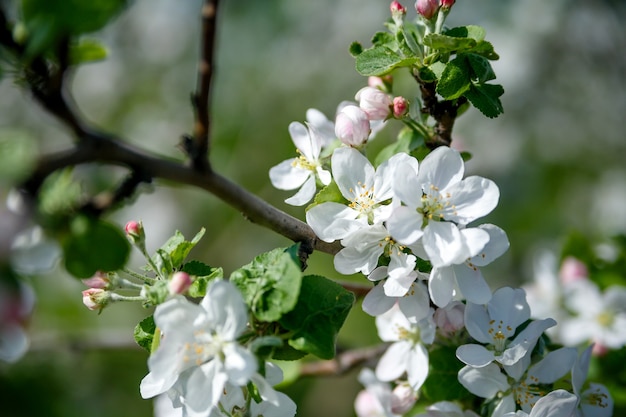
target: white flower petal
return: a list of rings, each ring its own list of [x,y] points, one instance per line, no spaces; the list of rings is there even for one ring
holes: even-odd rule
[[[307,127],[301,123],[297,122],[291,122],[288,129],[294,144],[304,157],[310,161],[316,160],[320,152],[321,146],[320,144],[315,144],[315,150],[314,148]]]
[[[246,349],[239,345],[233,343],[224,346],[223,353],[225,357],[224,362],[225,371],[228,376],[228,381],[233,384],[238,386],[242,386],[248,383],[250,379],[257,369],[256,357]]]
[[[482,368],[475,368],[470,366],[466,366],[459,371],[458,379],[461,384],[473,394],[483,398],[492,398],[499,392],[506,392],[510,388],[508,383],[507,376],[501,372],[499,367],[496,363],[492,363]]]
[[[301,187],[311,175],[312,171],[295,166],[293,165],[297,158],[293,158],[284,161],[273,167],[269,171],[270,181],[275,188],[282,190],[291,190]]]
[[[393,191],[396,196],[411,209],[415,209],[421,206],[422,191],[420,182],[418,180],[417,175],[419,170],[417,160],[413,163],[409,163],[398,166],[395,171],[394,176]]]
[[[457,183],[462,179],[464,172],[464,164],[462,159],[458,152],[448,147],[442,146],[434,150],[422,161],[418,175],[419,183],[429,188],[431,184],[440,189],[443,190],[452,184]]]
[[[433,267],[439,267],[451,265],[464,253],[464,247],[460,232],[456,225],[446,222],[430,221],[424,230],[424,234],[422,238],[425,250]]]
[[[573,414],[578,402],[578,398],[574,395],[562,389],[559,389],[551,392],[537,401],[533,407],[529,417],[571,417]],[[597,416],[597,413],[592,415]]]
[[[367,188],[373,187],[375,171],[369,160],[358,151],[352,148],[345,147],[339,148],[334,151],[331,159],[333,176],[338,187],[345,198],[351,201],[355,200],[356,197],[363,192],[363,187]]]
[[[207,313],[207,316],[213,325],[214,329],[222,340],[233,341],[245,330],[248,319],[248,314],[246,305],[241,294],[234,284],[227,281],[219,280],[212,283],[200,304]]]
[[[472,267],[465,264],[455,265],[451,267],[454,271],[457,284],[463,296],[468,301],[475,304],[485,304],[489,302],[492,296],[491,291],[482,274],[479,268],[474,266]]]
[[[409,383],[414,390],[418,390],[423,384],[428,376],[429,366],[429,359],[428,352],[422,344],[416,344],[411,351],[408,358],[407,371]]]
[[[371,316],[379,316],[387,312],[392,308],[396,301],[395,298],[387,297],[384,292],[383,286],[379,284],[372,288],[363,299],[362,306],[363,311]]]
[[[486,231],[489,235],[489,241],[479,253],[471,259],[471,263],[477,266],[483,266],[487,265],[507,251],[510,245],[506,233],[500,227],[490,224],[485,224],[478,226],[478,228]]]
[[[296,194],[289,198],[285,200],[285,203],[295,206],[302,206],[309,202],[314,197],[316,190],[316,184],[315,177],[311,175],[302,186]]]
[[[404,245],[410,245],[415,243],[418,239],[422,237],[424,233],[422,230],[423,216],[415,210],[405,206],[401,206],[395,208],[387,220],[386,224],[390,234],[396,241]]]
[[[313,207],[306,212],[306,221],[320,239],[326,242],[331,242],[335,240],[344,238],[364,225],[364,221],[356,220],[359,213],[345,205],[333,202],[326,202]]]
[[[407,369],[411,348],[411,343],[407,341],[399,341],[391,345],[379,360],[375,372],[378,379],[382,381],[392,381],[402,376]]]
[[[484,346],[475,344],[466,344],[458,347],[456,351],[456,355],[458,359],[467,365],[478,368],[483,367],[493,362],[495,358],[493,352],[486,349]]]
[[[452,185],[445,190],[451,195],[450,201],[451,205],[444,209],[444,215],[445,219],[456,223],[465,225],[490,213],[497,205],[499,198],[499,190],[497,186],[493,181],[477,176],[472,176]]]
[[[434,303],[439,307],[444,307],[450,303],[454,295],[455,283],[455,277],[453,267],[436,267],[432,269],[429,280],[428,285],[430,296]]]

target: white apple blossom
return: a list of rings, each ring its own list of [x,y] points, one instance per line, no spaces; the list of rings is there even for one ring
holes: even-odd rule
[[[157,350],[153,352],[148,361],[149,372],[140,383],[140,390],[143,398],[150,398],[167,392],[175,406],[183,405],[188,416],[206,416],[219,401],[227,383],[237,386],[242,386],[248,383],[257,370],[256,358],[250,352],[237,343],[237,339],[245,329],[247,324],[247,309],[240,293],[234,285],[226,281],[213,281],[201,303],[197,305],[179,295],[157,306],[154,315],[155,324],[162,332],[161,342]]]
[[[335,202],[325,202],[312,207],[306,214],[307,222],[321,240],[328,242],[344,238],[364,226],[381,223],[387,219],[393,208],[390,202],[393,196],[391,184],[395,167],[410,163],[408,155],[403,153],[395,155],[376,169],[359,151],[348,147],[344,147],[335,150],[332,156],[332,169],[333,177],[343,197],[348,201],[348,205]]]
[[[463,179],[464,171],[464,163],[459,153],[451,148],[441,146],[431,152],[422,162],[418,169],[417,164],[399,166],[395,171],[394,192],[404,205],[396,208],[387,225],[394,239],[405,245],[412,245],[421,239],[425,251],[434,267],[438,267],[461,263],[472,256],[470,248],[481,245],[477,240],[483,238],[485,244],[487,232],[476,229],[468,229],[464,232],[462,228],[471,222],[490,213],[497,204],[499,197],[498,187],[490,180],[477,176],[473,176]]]
[[[589,280],[578,280],[567,285],[564,296],[565,304],[575,316],[564,319],[560,326],[560,337],[564,345],[573,346],[588,341],[594,342],[611,349],[618,349],[626,345],[626,291],[625,287],[613,286],[608,288],[602,293],[595,283]]]
[[[393,342],[380,359],[375,370],[377,378],[383,381],[394,381],[406,373],[410,385],[416,391],[422,386],[428,376],[429,366],[429,360],[428,351],[425,346],[433,343],[435,335],[435,326],[432,316],[432,309],[428,316],[415,323],[410,322],[397,306],[375,318],[379,336],[383,341]]]
[[[466,366],[459,371],[458,378],[460,383],[473,394],[483,398],[496,398],[496,405],[491,417],[501,417],[509,413],[514,413],[519,406],[523,412],[529,413],[538,400],[547,394],[544,387],[551,385],[565,375],[571,368],[576,358],[576,351],[572,348],[562,348],[551,352],[538,362],[530,367],[530,352],[521,360],[512,366],[504,366],[505,374],[497,364],[492,362],[485,366],[481,367]]]
[[[551,392],[538,400],[532,408],[530,413],[520,410],[516,412],[511,412],[504,415],[504,417],[571,417],[576,405],[577,399],[576,395],[570,393],[562,389],[559,389]]]
[[[592,353],[593,349],[593,344],[582,352],[572,368],[571,374],[573,390],[577,397],[575,417],[611,417],[613,414],[613,401],[611,396],[607,389],[604,385],[590,382],[588,390],[582,391],[586,381]]]
[[[483,344],[466,344],[458,347],[456,355],[463,363],[475,367],[483,367],[494,361],[506,366],[513,366],[530,352],[543,332],[548,328],[557,324],[553,319],[547,319],[531,322],[515,337],[516,329],[529,319],[530,314],[529,307],[525,299],[525,292],[521,289],[503,287],[496,291],[487,305],[479,305],[468,302],[465,309],[465,325],[471,337]]]
[[[471,228],[460,230],[463,238],[469,233],[475,233],[475,237],[465,238],[464,241],[471,242],[474,246],[467,244],[467,252],[469,256],[465,261],[446,266],[436,267],[432,269],[429,281],[429,292],[434,303],[442,308],[454,299],[463,299],[476,304],[485,304],[491,299],[491,291],[482,274],[479,267],[485,266],[502,255],[510,246],[505,232],[497,226],[489,224],[484,224],[475,229]],[[476,235],[474,230],[487,231],[487,237],[484,233]],[[486,243],[483,242],[488,239]]]
[[[362,304],[363,311],[372,316],[378,316],[387,312],[397,304],[402,313],[412,322],[416,322],[427,316],[430,311],[430,298],[426,286],[423,282],[426,274],[415,271],[410,271],[406,277],[397,277],[392,279],[388,273],[388,267],[382,266],[375,269],[367,278],[371,281],[380,281],[385,280],[385,282],[377,285],[372,288],[365,297]],[[403,296],[392,296],[387,293],[394,293],[396,288],[404,289],[407,284],[409,288]],[[391,286],[391,290],[386,288]]]
[[[306,118],[308,129],[315,131],[318,139],[321,140],[322,149],[329,147],[333,141],[337,139],[335,132],[334,122],[328,119],[325,114],[318,110],[313,108],[311,108],[306,111]]]
[[[328,185],[331,181],[330,172],[324,169],[319,157],[325,139],[314,128],[306,126],[298,122],[292,122],[289,126],[289,132],[299,156],[284,161],[270,169],[269,174],[273,186],[282,190],[300,189],[295,195],[285,200],[286,203],[296,206],[302,206],[311,200],[315,194],[317,178],[323,185]]]

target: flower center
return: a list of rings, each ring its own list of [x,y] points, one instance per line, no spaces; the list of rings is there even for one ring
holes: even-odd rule
[[[506,346],[506,342],[509,337],[504,334],[503,330],[506,330],[508,334],[512,333],[513,329],[509,326],[504,327],[504,324],[502,320],[497,321],[492,319],[489,323],[490,327],[488,331],[489,335],[492,337],[493,345],[497,354],[501,354],[505,350]]]
[[[398,336],[400,340],[406,340],[410,341],[414,344],[421,342],[420,328],[416,327],[412,329],[408,329],[404,327],[398,326],[397,331]]]
[[[604,408],[608,407],[608,396],[604,393],[598,390],[595,392],[593,392],[586,395],[583,400],[584,402],[596,407]]]
[[[183,345],[183,362],[187,364],[191,362],[197,366],[199,366],[215,356],[221,351],[221,341],[215,335],[211,336],[205,331],[200,330],[193,333],[196,340],[192,342],[188,342]]]
[[[611,312],[605,311],[597,315],[596,319],[599,324],[603,327],[607,327],[611,326],[614,320],[614,316]]]
[[[454,214],[456,215],[456,206],[450,203],[451,194],[447,192],[444,196],[440,191],[439,188],[432,184],[431,183],[428,192],[423,192],[421,201],[423,205],[416,210],[424,216],[424,221],[426,222],[430,220],[437,221],[444,220],[444,215],[443,211],[448,208],[452,209]]]
[[[538,399],[546,395],[547,391],[542,387],[537,378],[531,375],[527,379],[526,381],[520,381],[517,385],[513,387],[513,391],[516,401],[520,406],[529,405],[533,407]]]
[[[300,168],[304,170],[306,170],[315,171],[318,165],[316,162],[312,162],[305,157],[305,156],[301,154],[301,151],[297,149],[297,153],[301,155],[297,157],[297,158],[293,160],[291,164],[293,167]]]
[[[367,215],[369,219],[371,213],[373,209],[377,204],[374,193],[374,186],[369,187],[359,181],[357,191],[350,187],[349,192],[355,196],[351,201],[349,207],[355,210],[359,211],[359,213]]]

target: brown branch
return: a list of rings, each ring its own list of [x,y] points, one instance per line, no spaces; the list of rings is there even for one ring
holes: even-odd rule
[[[201,11],[202,17],[202,31],[201,54],[198,66],[198,82],[197,89],[193,97],[193,106],[195,110],[195,119],[193,136],[195,140],[190,150],[190,155],[193,167],[200,171],[207,171],[210,167],[208,156],[210,148],[210,94],[213,71],[213,59],[215,46],[216,18],[218,4],[218,0],[205,0]]]
[[[383,344],[373,347],[345,351],[337,355],[334,359],[303,363],[300,369],[300,376],[337,376],[342,375],[361,365],[382,355],[388,347],[388,344]]]
[[[64,167],[88,163],[101,162],[141,170],[146,178],[159,178],[200,188],[209,192],[239,211],[250,221],[272,230],[296,242],[309,242],[315,250],[331,254],[337,253],[341,248],[339,242],[327,243],[318,239],[310,227],[305,223],[280,210],[226,178],[212,171],[200,172],[181,163],[154,156],[102,133],[92,137],[93,132],[83,132],[90,138],[73,149],[45,156],[40,159],[35,170],[23,187],[28,193],[35,194],[45,178],[53,172]]]

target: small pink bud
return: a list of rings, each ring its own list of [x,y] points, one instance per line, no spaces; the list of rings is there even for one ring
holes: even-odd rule
[[[367,113],[359,107],[352,105],[347,105],[337,115],[335,123],[335,133],[342,143],[350,146],[357,147],[363,145],[368,139],[370,132],[370,125]]]
[[[190,275],[184,272],[176,272],[172,277],[168,283],[169,293],[172,295],[185,293],[189,288],[191,286],[192,282]]]
[[[373,76],[369,76],[368,79],[368,86],[373,88],[377,88],[383,90],[385,87],[384,81],[381,77]]]
[[[390,96],[379,89],[367,86],[361,89],[356,93],[355,99],[359,101],[359,106],[367,115],[370,120],[385,120],[389,115],[393,104]]]
[[[140,245],[144,243],[145,239],[145,234],[142,222],[133,221],[129,221],[125,226],[125,230],[127,237],[132,244]]]
[[[592,355],[597,357],[601,357],[606,355],[609,351],[608,347],[597,342],[593,345],[592,351]]]
[[[440,0],[417,0],[415,4],[416,11],[424,18],[428,20],[432,19],[437,13],[439,9],[440,5]]]
[[[83,284],[84,284],[88,287],[96,289],[106,289],[110,288],[111,283],[107,274],[98,270],[91,278],[81,280]]]
[[[414,405],[417,400],[417,396],[415,391],[411,387],[408,383],[402,383],[404,384],[397,385],[392,392],[391,401],[391,411],[395,414],[402,415],[406,413],[413,408]]]
[[[559,273],[560,279],[563,284],[569,284],[574,282],[588,279],[588,270],[585,264],[579,260],[575,258],[570,256],[565,258],[562,263]]]
[[[441,0],[441,6],[442,8],[449,9],[454,5],[456,0]]]
[[[409,105],[408,101],[403,97],[399,96],[393,98],[393,113],[394,117],[399,119],[402,118],[408,113]]]
[[[405,7],[397,1],[395,0],[391,2],[390,7],[391,14],[392,18],[397,25],[401,25],[405,16],[407,11]]]
[[[89,288],[89,289],[82,291],[83,303],[88,309],[93,310],[101,310],[108,304],[111,299],[111,292],[98,288]]]
[[[375,416],[384,415],[384,411],[383,407],[380,403],[376,396],[367,390],[361,390],[357,395],[354,404],[355,412],[358,417],[368,417]]]
[[[464,315],[465,305],[458,301],[451,301],[449,304],[442,308],[437,309],[434,314],[434,320],[437,326],[443,335],[449,336],[464,327]]]

